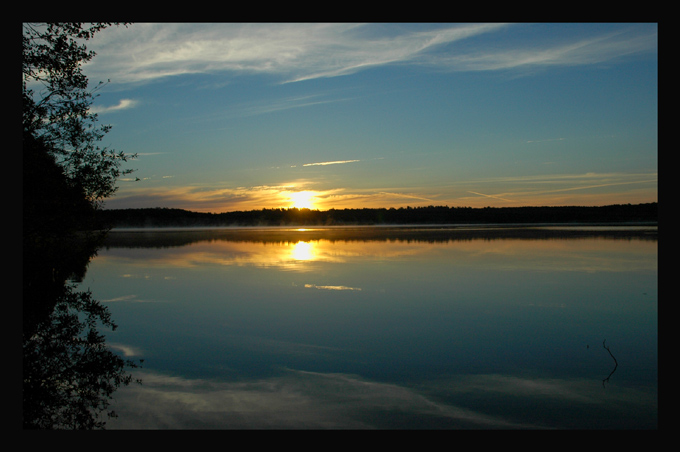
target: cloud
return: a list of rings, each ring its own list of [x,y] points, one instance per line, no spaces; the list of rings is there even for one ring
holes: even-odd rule
[[[342,161],[329,161],[323,162],[311,163],[303,164],[303,167],[314,166],[321,166],[339,164],[351,163],[355,162],[359,162],[361,160],[344,160]]]
[[[363,290],[360,288],[345,286],[337,286],[323,285],[305,284],[304,288],[312,288],[324,290],[335,290],[333,291],[341,290],[359,291]]]
[[[383,208],[425,205],[438,205],[480,207],[488,205],[479,202],[496,199],[504,205],[594,205],[641,202],[649,202],[650,188],[659,183],[656,172],[645,173],[596,173],[540,175],[462,180],[438,186],[436,194],[431,187],[373,187],[361,188],[337,187],[321,187],[310,181],[299,181],[282,184],[244,187],[202,186],[140,186],[136,183],[127,184],[118,191],[115,196],[106,201],[106,208],[131,208],[158,207],[179,208],[201,212],[246,211],[290,206],[290,193],[309,190],[314,196],[314,208],[319,210],[351,208]],[[603,194],[602,188],[620,186],[626,190]]]
[[[554,38],[549,34],[528,44],[519,44],[512,40],[505,42],[500,41],[495,45],[484,47],[476,47],[457,53],[436,55],[430,63],[460,71],[491,71],[548,67],[587,65],[611,62],[634,55],[656,52],[658,48],[656,27],[652,24],[641,24],[632,26],[592,36],[581,37],[580,33],[569,33],[568,37]],[[552,28],[556,33],[560,33],[560,28],[556,26]],[[588,33],[587,29],[580,32]]]
[[[112,302],[116,302],[134,300],[136,301],[137,295],[125,295],[127,296],[123,296],[104,300],[101,301],[107,303]],[[123,275],[126,277],[129,275]]]
[[[231,117],[253,116],[263,114],[271,113],[298,108],[302,108],[319,105],[346,101],[351,99],[345,98],[322,99],[320,94],[292,97],[276,100],[270,100],[252,105],[237,105],[233,112],[223,114],[220,118]]]
[[[217,212],[258,210],[264,208],[284,208],[290,206],[290,194],[301,191],[310,191],[314,198],[314,207],[323,210],[333,208],[380,207],[398,207],[417,203],[438,204],[435,199],[418,194],[416,189],[391,189],[387,191],[383,188],[352,189],[340,187],[316,189],[309,183],[300,181],[285,184],[242,187],[200,186],[138,186],[131,184],[124,186],[111,198],[106,201],[106,209],[157,207],[178,208],[201,212]]]
[[[213,379],[192,379],[146,371],[135,372],[134,378],[142,378],[143,384],[120,387],[111,406],[120,415],[107,421],[107,429],[390,429],[407,427],[416,428],[481,429],[538,429],[559,426],[566,420],[560,413],[561,409],[586,411],[600,413],[599,405],[619,407],[623,414],[642,410],[655,412],[658,404],[654,392],[641,388],[621,388],[617,391],[604,391],[591,379],[562,379],[534,378],[495,374],[478,374],[446,376],[435,381],[423,381],[414,387],[378,381],[351,374],[313,372],[284,368],[279,375],[260,379],[232,381]],[[539,403],[552,409],[528,417],[526,410],[508,411],[504,415],[490,414],[495,411],[489,403],[471,404],[471,400],[498,402],[499,406]]]
[[[138,101],[130,99],[121,99],[117,105],[105,107],[106,106],[95,106],[90,109],[90,112],[94,114],[102,114],[125,110],[136,107],[139,103]]]
[[[264,208],[277,208],[287,206],[289,202],[288,194],[293,191],[299,191],[302,186],[300,182],[291,184],[230,187],[193,185],[189,186],[137,186],[133,184],[118,191],[115,196],[106,201],[106,208],[132,208],[159,207],[178,208],[201,212],[216,212],[250,210],[256,210]]]
[[[276,75],[283,83],[347,75],[378,66],[401,64],[416,64],[455,71],[485,71],[535,67],[564,66],[602,63],[633,55],[657,50],[657,27],[653,24],[615,24],[604,28],[611,31],[599,31],[604,27],[585,24],[567,33],[562,30],[570,24],[558,24],[547,26],[524,24],[317,24],[313,23],[225,24],[182,24],[154,23],[107,29],[93,38],[89,46],[97,52],[97,57],[86,65],[86,72],[93,78],[111,79],[113,83],[130,83],[147,82],[177,75],[202,73],[267,74]],[[510,26],[530,34],[535,28],[545,32],[553,39],[511,40],[505,32]]]
[[[134,347],[122,344],[113,343],[109,343],[108,345],[112,350],[117,350],[121,353],[126,357],[140,356],[144,354],[138,347]]]
[[[536,184],[549,184],[553,185],[557,184],[568,185],[563,187],[538,190],[517,191],[503,194],[507,195],[529,195],[555,193],[559,192],[581,190],[585,190],[604,187],[628,185],[647,184],[658,183],[658,178],[655,173],[645,174],[601,173],[586,173],[584,174],[573,174],[511,178],[505,179],[506,182]]]
[[[248,381],[232,382],[212,380],[190,379],[147,372],[137,372],[144,385],[132,385],[118,390],[113,407],[120,416],[107,422],[107,429],[146,428],[181,429],[192,428],[221,429],[357,429],[394,428],[406,422],[412,425],[423,425],[423,419],[435,420],[435,425],[447,425],[451,428],[533,428],[537,427],[450,404],[440,402],[426,394],[405,386],[369,380],[354,375],[288,370],[278,377]]]
[[[511,202],[515,202],[515,201],[504,198],[497,195],[490,195],[472,191],[468,191],[468,193],[470,193],[485,197],[497,199],[504,201]]]
[[[628,191],[637,187],[652,186],[658,183],[658,177],[656,173],[583,173],[585,174],[540,175],[516,177],[504,177],[475,180],[461,181],[456,184],[466,187],[466,193],[500,200],[506,203],[510,202],[514,205],[591,205],[614,204],[622,202],[620,198],[633,195]],[[616,186],[621,187],[630,186],[623,192],[619,191],[608,193],[593,190]],[[469,197],[457,197],[456,202],[475,200]],[[578,193],[577,197],[567,195],[576,192],[587,192]],[[444,191],[454,191],[455,187],[451,186]],[[648,199],[639,202],[650,202]],[[625,203],[632,202],[629,198]],[[473,186],[476,190],[470,190]]]
[[[140,82],[182,74],[223,72],[280,74],[287,82],[350,74],[369,67],[412,60],[422,53],[437,46],[491,31],[505,26],[501,24],[469,24],[428,27],[424,30],[405,30],[395,33],[402,28],[368,24],[311,24],[271,23],[267,24],[134,24],[126,28],[113,28],[96,35],[90,44],[99,56],[87,65],[89,74],[108,74],[113,83]]]

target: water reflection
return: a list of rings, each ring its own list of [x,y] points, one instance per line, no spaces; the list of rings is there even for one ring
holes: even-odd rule
[[[291,255],[294,260],[298,260],[307,261],[315,259],[314,244],[310,242],[300,241],[292,246]]]
[[[332,230],[328,237],[322,235],[329,231],[308,229],[288,231],[288,239],[265,235],[252,237],[253,231],[243,230],[243,236],[232,230],[228,235],[217,230],[210,240],[206,238],[207,231],[166,232],[154,236],[149,246],[144,246],[149,233],[113,233],[106,246],[107,251],[101,259],[130,257],[130,263],[150,263],[154,266],[186,268],[205,265],[273,267],[287,270],[310,271],[317,269],[319,262],[345,264],[355,261],[391,262],[406,259],[427,262],[440,261],[450,266],[477,267],[488,265],[491,259],[494,266],[505,266],[507,270],[582,271],[628,271],[656,269],[656,259],[639,258],[656,247],[656,235],[650,233],[650,228],[641,228],[622,235],[617,229],[609,235],[601,231],[591,235],[585,232],[570,240],[558,236],[544,236],[541,229],[532,236],[521,230],[523,235],[515,238],[469,236],[467,231],[462,234],[439,235],[438,240],[434,242],[429,231],[421,237],[413,234],[387,240],[383,238],[359,239],[355,237],[337,238],[338,230]],[[315,237],[296,237],[297,232],[316,231]],[[625,249],[621,247],[621,240],[628,242]]]
[[[601,230],[523,230],[358,229],[330,229],[124,232],[113,233],[88,270],[84,283],[107,303],[122,326],[108,340],[131,356],[145,358],[144,386],[121,389],[115,409],[122,415],[110,426],[124,428],[656,428],[657,360],[657,243],[655,229]]]
[[[169,429],[199,428],[204,429],[553,429],[557,428],[592,429],[656,429],[656,410],[655,395],[652,391],[634,388],[621,388],[616,392],[606,391],[586,379],[533,378],[494,374],[460,375],[422,383],[416,387],[365,379],[357,375],[311,372],[288,369],[276,377],[239,381],[192,379],[156,373],[144,373],[144,386],[130,387],[118,401],[120,415],[115,421],[114,427],[128,429],[140,428],[140,418],[150,421],[144,428]],[[622,418],[621,411],[627,412],[627,418]]]
[[[115,417],[115,411],[110,409],[109,404],[112,395],[118,388],[129,384],[132,380],[125,367],[137,367],[135,363],[121,359],[107,347],[104,334],[99,330],[117,327],[108,310],[87,291],[78,290],[76,283],[83,278],[87,264],[100,244],[101,236],[97,234],[80,233],[64,234],[44,233],[40,234],[24,233],[23,321],[22,414],[23,427],[30,429],[88,429],[105,427],[107,417]]]

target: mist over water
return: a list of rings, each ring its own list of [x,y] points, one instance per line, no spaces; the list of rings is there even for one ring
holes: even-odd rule
[[[292,228],[113,231],[90,264],[82,284],[109,308],[120,328],[108,334],[107,343],[122,355],[144,360],[143,368],[134,371],[145,383],[119,389],[114,402],[119,418],[108,421],[107,428],[382,428],[509,428],[648,429],[657,427],[658,365],[658,245],[656,228],[485,228],[424,227],[418,228]]]

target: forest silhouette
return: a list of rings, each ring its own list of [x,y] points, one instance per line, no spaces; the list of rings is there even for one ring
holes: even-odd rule
[[[388,208],[333,209],[327,211],[293,208],[279,208],[218,213],[207,213],[171,208],[113,209],[104,209],[96,212],[96,220],[103,227],[115,228],[134,227],[214,227],[237,226],[328,226],[351,225],[413,225],[438,224],[515,224],[642,223],[656,223],[658,219],[658,203],[633,204],[625,204],[596,207],[575,206],[559,207],[528,207],[480,208],[439,206]]]

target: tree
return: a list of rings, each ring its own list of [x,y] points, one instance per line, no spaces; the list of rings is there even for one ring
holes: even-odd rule
[[[88,201],[96,208],[117,190],[116,182],[120,176],[132,171],[119,168],[123,163],[134,157],[106,148],[100,148],[97,144],[109,130],[110,126],[98,124],[98,116],[90,110],[97,91],[105,84],[101,82],[90,90],[88,78],[82,71],[82,65],[94,58],[95,52],[87,50],[85,42],[101,30],[112,24],[106,23],[60,23],[32,24],[24,23],[22,41],[23,59],[22,64],[23,86],[23,125],[24,149],[28,141],[39,142],[61,168],[68,184],[81,190]]]
[[[23,424],[25,428],[104,428],[101,414],[116,415],[108,408],[113,392],[119,387],[130,383],[131,377],[124,369],[136,365],[117,356],[105,346],[104,335],[97,331],[98,326],[116,328],[107,308],[92,298],[89,292],[76,292],[74,281],[82,280],[88,261],[94,256],[103,236],[93,222],[95,212],[104,199],[115,192],[117,179],[131,170],[122,171],[120,167],[130,157],[96,145],[108,131],[110,126],[99,126],[97,116],[89,110],[101,82],[93,89],[89,89],[87,77],[82,73],[82,65],[96,55],[85,47],[85,41],[111,24],[69,24],[23,24],[23,144],[23,301]]]

